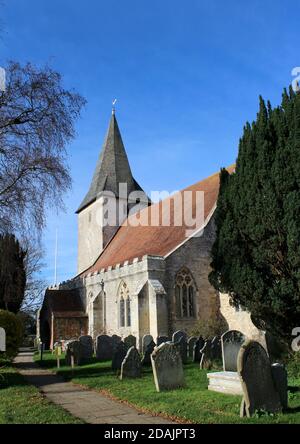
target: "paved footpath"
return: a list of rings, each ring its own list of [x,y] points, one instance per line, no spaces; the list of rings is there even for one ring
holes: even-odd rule
[[[94,424],[172,424],[171,420],[167,420],[163,418],[142,413],[131,407],[108,398],[95,391],[85,389],[71,382],[65,382],[62,378],[47,370],[41,368],[33,361],[33,352],[27,351],[21,351],[15,359],[15,366],[30,384],[34,385],[52,402],[59,405],[76,417],[81,419],[87,423]]]

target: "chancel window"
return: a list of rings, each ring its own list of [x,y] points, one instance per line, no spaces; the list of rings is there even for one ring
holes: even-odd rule
[[[187,269],[183,269],[176,275],[175,290],[176,317],[187,318],[195,317],[195,286],[192,277],[190,273]]]
[[[121,287],[120,285],[119,300],[119,321],[120,327],[130,327],[131,325],[131,302],[128,288],[125,282],[122,282]]]

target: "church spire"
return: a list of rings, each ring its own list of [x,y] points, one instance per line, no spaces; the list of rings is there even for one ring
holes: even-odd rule
[[[112,113],[108,129],[102,149],[96,166],[89,190],[79,207],[76,213],[80,212],[89,205],[96,200],[99,195],[104,191],[112,191],[118,198],[119,188],[119,183],[126,183],[127,185],[128,194],[134,191],[142,191],[141,187],[138,184],[133,177],[116,118],[114,106],[116,102],[114,99]]]

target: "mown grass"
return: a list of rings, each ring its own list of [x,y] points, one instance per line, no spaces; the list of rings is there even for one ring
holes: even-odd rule
[[[283,414],[273,415],[263,415],[248,419],[239,417],[239,412],[241,400],[240,396],[227,395],[207,390],[207,372],[199,369],[198,365],[190,363],[184,367],[186,387],[179,389],[157,393],[155,387],[151,368],[144,368],[142,378],[137,379],[120,381],[116,374],[111,369],[111,362],[96,362],[95,358],[90,364],[75,367],[73,371],[64,365],[64,360],[62,355],[61,368],[57,370],[55,357],[47,351],[41,365],[50,369],[56,370],[66,379],[113,396],[118,399],[129,403],[142,410],[156,414],[178,418],[181,422],[206,423],[300,423],[300,379],[294,378],[289,381],[289,410]],[[37,354],[36,361],[40,360]]]
[[[53,404],[43,397],[35,387],[26,383],[22,375],[16,372],[9,361],[0,361],[0,424],[78,424],[82,422],[71,415],[62,408]]]

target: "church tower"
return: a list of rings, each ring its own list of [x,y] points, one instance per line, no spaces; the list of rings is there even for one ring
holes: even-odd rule
[[[105,139],[94,173],[88,192],[76,212],[78,215],[78,273],[81,273],[94,263],[107,244],[117,231],[119,226],[125,219],[130,211],[137,210],[149,204],[148,197],[133,177],[116,118],[114,108]]]

